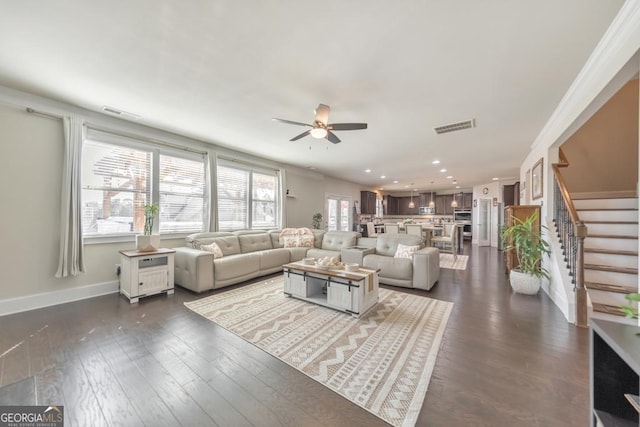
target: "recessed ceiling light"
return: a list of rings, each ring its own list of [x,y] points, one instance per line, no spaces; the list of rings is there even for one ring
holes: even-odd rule
[[[380,177],[381,179],[385,179],[387,177],[385,175],[381,175]]]
[[[443,173],[448,171],[446,170],[448,169],[444,169],[444,168],[439,171]]]
[[[445,178],[449,179],[452,179],[454,177],[450,175]]]
[[[400,181],[394,180],[393,183],[396,184]]]
[[[452,180],[452,184],[455,184],[453,185],[457,184],[457,180],[454,180],[453,182]]]
[[[497,177],[493,177],[492,180],[495,181],[499,180],[499,178]]]
[[[307,169],[313,170],[317,169],[313,166],[306,166]]]
[[[462,188],[459,186],[454,187],[457,189]]]
[[[434,160],[433,159],[432,164],[438,164],[441,162],[438,160]]]
[[[365,169],[364,172],[366,173],[370,173],[371,171],[371,169]]]
[[[405,185],[405,188],[409,188],[409,185]]]

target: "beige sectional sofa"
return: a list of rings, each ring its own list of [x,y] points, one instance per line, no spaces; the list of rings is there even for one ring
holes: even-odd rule
[[[234,284],[282,270],[282,265],[291,262],[298,261],[307,256],[318,258],[325,256],[336,256],[339,260],[341,248],[355,246],[361,234],[356,232],[312,230],[315,237],[314,248],[296,247],[285,248],[279,239],[281,230],[263,231],[248,231],[197,233],[186,237],[186,247],[175,248],[175,283],[192,291],[201,292]],[[213,253],[199,249],[203,245],[208,245],[215,242],[223,254],[222,258],[214,259]]]

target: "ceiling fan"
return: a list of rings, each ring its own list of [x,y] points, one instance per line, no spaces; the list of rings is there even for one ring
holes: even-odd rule
[[[284,123],[309,127],[311,128],[289,140],[291,141],[295,141],[309,135],[317,139],[324,138],[335,144],[342,142],[332,131],[354,130],[367,129],[367,123],[337,123],[329,124],[328,119],[330,108],[328,105],[323,104],[319,104],[315,111],[315,119],[313,125],[309,124],[282,119],[274,118],[272,120]]]

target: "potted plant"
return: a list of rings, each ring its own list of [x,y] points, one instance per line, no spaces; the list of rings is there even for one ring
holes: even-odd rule
[[[160,238],[159,234],[152,234],[154,222],[155,218],[159,211],[159,208],[157,204],[144,205],[144,218],[145,216],[143,235],[136,235],[136,248],[140,251],[154,251],[158,249],[160,245]]]
[[[315,229],[320,229],[323,218],[322,214],[321,213],[317,213],[313,215],[312,220],[312,228]]]
[[[535,225],[537,218],[537,212],[535,212],[524,220],[513,217],[513,225],[505,228],[502,232],[502,239],[505,245],[505,250],[513,250],[515,251],[519,266],[510,271],[510,283],[514,292],[531,295],[535,295],[539,290],[542,278],[549,279],[549,274],[547,270],[541,266],[542,256],[550,254],[550,247],[548,242],[543,239],[541,232],[535,229]]]

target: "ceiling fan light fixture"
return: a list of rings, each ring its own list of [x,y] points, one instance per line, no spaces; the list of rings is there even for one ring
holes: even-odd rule
[[[310,134],[313,138],[320,139],[325,138],[327,135],[327,130],[323,128],[317,127],[319,128],[314,128],[310,130]]]

